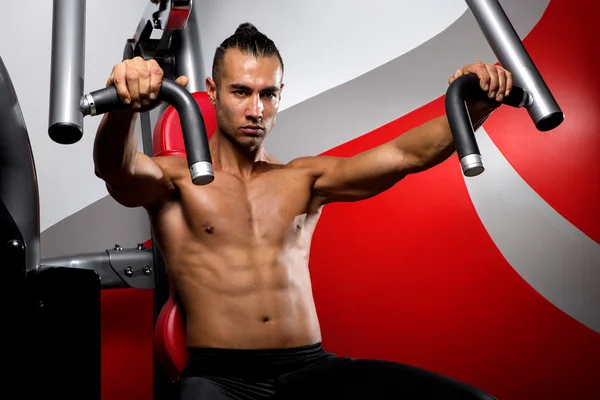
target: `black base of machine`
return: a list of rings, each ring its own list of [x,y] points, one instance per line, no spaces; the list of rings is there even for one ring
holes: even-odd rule
[[[47,398],[101,400],[101,350],[100,277],[95,271],[73,268],[51,267],[36,272],[28,277],[28,314],[30,318],[26,347],[32,350],[27,361],[27,384],[24,391],[32,392],[36,397],[25,396],[24,398]]]

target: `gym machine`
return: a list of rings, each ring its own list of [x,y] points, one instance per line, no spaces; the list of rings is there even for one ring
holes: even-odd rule
[[[39,199],[36,172],[27,130],[9,74],[0,57],[0,256],[3,261],[0,278],[4,289],[9,341],[31,352],[25,356],[20,352],[8,358],[8,364],[18,365],[8,383],[27,398],[59,396],[63,399],[101,399],[100,291],[104,289],[130,288],[155,290],[155,310],[159,311],[168,294],[162,259],[156,247],[146,248],[141,244],[131,250],[118,246],[95,253],[40,259]],[[209,184],[214,177],[201,113],[190,93],[171,82],[176,76],[185,75],[190,79],[188,91],[201,91],[203,74],[199,59],[198,11],[189,0],[150,0],[132,38],[126,41],[122,59],[138,56],[156,59],[166,73],[161,95],[163,99],[177,108],[181,118],[191,177],[197,185]],[[79,141],[83,134],[83,118],[88,115],[98,115],[123,105],[112,87],[84,94],[85,0],[54,0],[53,15],[51,89],[48,135],[57,143],[68,145]],[[497,0],[467,0],[468,5],[500,63],[514,73],[516,89],[503,101],[507,105],[526,108],[539,131],[552,130],[563,121],[564,116],[523,46]],[[484,172],[465,102],[472,96],[481,95],[476,77],[466,75],[456,80],[447,90],[446,109],[456,142],[463,173],[468,177]],[[144,153],[152,154],[152,130],[148,114],[143,114],[141,119]],[[165,399],[163,388],[170,382],[157,370],[155,399]]]
[[[0,223],[0,258],[4,260],[1,279],[6,299],[10,343],[16,343],[15,349],[26,349],[26,354],[15,352],[8,362],[15,373],[6,380],[19,393],[19,397],[32,398],[57,396],[63,399],[101,399],[100,290],[121,288],[155,289],[156,298],[163,301],[154,305],[158,313],[168,294],[164,271],[155,271],[163,264],[156,247],[146,249],[142,243],[130,250],[119,245],[101,252],[40,259],[39,197],[36,170],[26,125],[8,72],[0,58]],[[200,110],[190,93],[173,82],[175,76],[186,75],[191,79],[188,89],[198,90],[203,74],[194,52],[199,50],[198,15],[190,0],[150,0],[132,38],[126,41],[122,59],[138,56],[156,59],[166,73],[158,98],[177,109],[181,122],[191,178],[196,185],[207,185],[214,179],[206,132]],[[66,145],[76,143],[83,136],[83,118],[88,115],[98,115],[125,105],[117,98],[114,88],[105,88],[84,94],[85,0],[53,0],[50,106],[48,134],[54,142]],[[144,152],[152,154],[152,132],[148,114],[143,114],[142,121]],[[155,398],[165,398],[159,393],[165,390],[157,384]],[[167,379],[156,374],[155,382],[169,383]]]

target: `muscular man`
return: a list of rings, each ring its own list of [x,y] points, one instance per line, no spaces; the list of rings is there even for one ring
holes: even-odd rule
[[[374,196],[397,184],[403,177],[435,166],[454,153],[453,141],[446,116],[441,116],[407,132],[399,132],[396,139],[351,158],[302,157],[283,165],[267,152],[262,144],[274,125],[282,93],[284,64],[274,43],[251,24],[243,24],[217,48],[211,78],[206,79],[207,92],[216,109],[217,128],[209,142],[214,165],[215,181],[205,187],[192,184],[186,160],[176,157],[150,157],[138,152],[134,129],[135,113],[156,107],[156,97],[163,74],[156,62],[138,58],[115,65],[106,85],[115,85],[121,99],[133,107],[104,114],[94,143],[95,174],[106,182],[109,193],[124,206],[146,208],[156,239],[185,310],[190,359],[181,379],[181,399],[302,399],[491,398],[479,390],[439,375],[397,363],[339,357],[323,349],[308,267],[311,238],[323,207],[328,203],[358,201]],[[480,77],[481,89],[489,94],[489,101],[469,105],[476,129],[512,88],[511,74],[502,68],[478,62],[458,69],[448,82],[470,72]],[[188,78],[179,76],[177,82],[185,87]]]

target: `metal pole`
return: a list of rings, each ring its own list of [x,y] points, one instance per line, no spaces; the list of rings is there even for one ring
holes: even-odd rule
[[[83,116],[80,109],[80,102],[84,89],[86,0],[54,0],[53,5],[52,45],[51,66],[50,103],[49,125],[48,134],[55,142],[63,144],[71,144],[80,140],[83,134]]]
[[[529,92],[531,96],[530,102],[524,106],[528,111],[538,130],[547,131],[556,128],[564,119],[564,114],[544,81],[503,9],[497,0],[465,0],[468,6],[478,23],[481,30],[501,65],[513,74],[514,83]]]
[[[187,88],[191,93],[196,92],[205,91],[205,74],[203,62],[199,28],[200,24],[200,3],[197,1],[192,1],[190,14],[184,29],[173,32],[173,38],[176,42],[175,69],[177,76],[185,75],[189,80]]]

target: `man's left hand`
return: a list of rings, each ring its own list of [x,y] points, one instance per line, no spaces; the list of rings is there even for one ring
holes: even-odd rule
[[[494,99],[498,102],[502,102],[504,98],[509,94],[513,86],[513,78],[511,72],[501,67],[494,64],[486,64],[478,61],[472,64],[465,65],[464,67],[458,69],[448,80],[448,84],[451,84],[454,80],[463,75],[469,73],[477,75],[479,79],[481,89],[486,92],[489,99]]]

